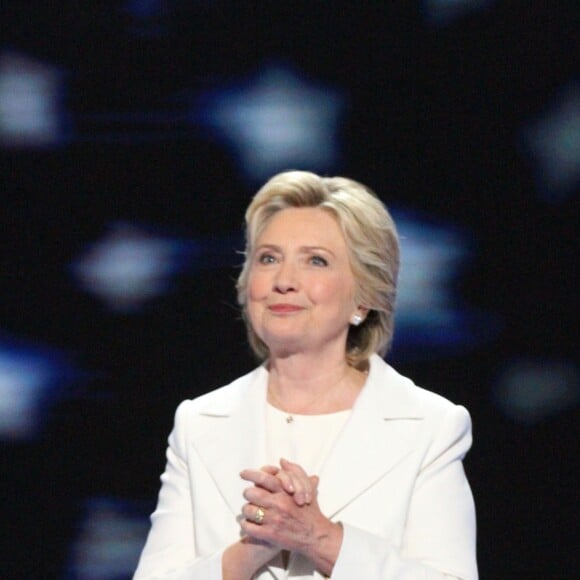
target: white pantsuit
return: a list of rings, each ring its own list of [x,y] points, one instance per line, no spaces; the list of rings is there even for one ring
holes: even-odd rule
[[[461,462],[471,443],[471,423],[467,410],[418,387],[375,355],[371,358],[369,374],[350,416],[319,473],[318,502],[323,513],[333,521],[341,521],[345,535],[332,575],[333,580],[441,579],[445,578],[478,579],[475,552],[475,514],[472,496]],[[167,464],[148,539],[134,579],[220,580],[222,551],[240,537],[239,520],[244,499],[242,493],[249,484],[238,477],[241,469],[258,468],[266,463],[266,434],[265,423],[268,372],[263,366],[230,384],[179,406],[167,453]],[[307,559],[294,557],[287,572],[275,566],[266,566],[255,575],[258,580],[322,578]]]

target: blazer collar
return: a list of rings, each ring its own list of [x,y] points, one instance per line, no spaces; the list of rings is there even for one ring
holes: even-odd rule
[[[216,485],[235,516],[239,515],[244,490],[249,484],[238,476],[239,472],[244,469],[261,467],[266,461],[266,424],[267,370],[262,366],[229,385],[209,394],[199,410],[190,427],[191,443],[206,466]]]
[[[423,414],[413,394],[412,382],[399,374],[375,354],[370,361],[369,376],[355,404],[350,418],[335,444],[320,473],[319,502],[322,511],[329,519],[337,516],[339,512],[378,480],[386,476],[406,457],[412,452],[418,429],[422,422]]]
[[[390,471],[412,451],[417,429],[423,415],[411,388],[412,382],[400,375],[377,355],[372,355],[368,378],[353,408],[353,412],[324,464],[320,474],[319,503],[324,514],[331,518],[371,485]],[[210,394],[191,426],[191,442],[211,474],[217,487],[237,517],[243,491],[248,484],[237,475],[243,469],[263,466],[266,461],[266,424],[267,370],[262,366],[228,386]]]

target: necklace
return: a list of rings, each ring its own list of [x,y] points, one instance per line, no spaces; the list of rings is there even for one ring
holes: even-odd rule
[[[271,404],[275,407],[282,411],[286,416],[285,420],[287,424],[292,424],[295,420],[294,415],[306,414],[302,412],[289,413],[286,409],[284,404],[281,400],[279,396],[270,388],[268,388],[268,393]],[[312,399],[304,409],[316,403],[323,398],[328,396],[329,392],[324,392]],[[338,386],[343,381],[339,381],[332,391],[333,392]]]
[[[284,406],[281,401],[279,397],[270,389],[268,389],[268,392],[271,404],[276,408],[283,412],[286,416],[285,420],[287,424],[292,424],[294,421],[294,415],[285,411]]]

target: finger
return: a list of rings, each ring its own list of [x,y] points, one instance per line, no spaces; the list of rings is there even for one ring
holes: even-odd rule
[[[265,465],[260,468],[260,470],[270,474],[271,475],[276,475],[280,472],[280,468],[276,466],[270,465]]]
[[[260,526],[263,525],[266,518],[267,509],[257,505],[250,503],[246,503],[242,508],[242,514],[246,520]]]
[[[315,475],[309,477],[309,480],[311,484],[312,494],[312,502],[317,503],[318,489],[319,484],[320,480],[319,476]]]
[[[252,486],[247,488],[243,492],[243,497],[249,502],[261,506],[270,507],[272,503],[272,494],[266,490],[260,487],[256,486]]]
[[[304,469],[298,464],[290,461],[284,458],[280,458],[280,464],[282,468],[289,472],[307,479],[308,475]]]
[[[240,525],[243,537],[251,538],[254,541],[262,542],[273,546],[276,544],[270,540],[271,533],[269,533],[268,527],[264,526],[264,523],[260,524],[255,523],[251,518],[240,520]]]
[[[296,504],[300,506],[311,503],[314,493],[313,485],[305,471],[297,464],[281,459],[282,472],[286,474],[290,480],[291,484],[294,489],[294,500]],[[277,475],[280,479],[280,474]]]
[[[265,489],[271,492],[277,492],[282,490],[282,486],[281,482],[276,475],[273,475],[262,470],[247,469],[240,472],[240,477],[245,480]]]
[[[283,470],[279,470],[277,476],[282,485],[284,491],[291,495],[295,493],[295,488],[291,474],[288,472]]]

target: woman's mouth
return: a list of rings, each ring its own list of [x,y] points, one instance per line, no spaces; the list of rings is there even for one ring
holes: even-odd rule
[[[268,309],[274,313],[282,314],[287,313],[291,313],[303,310],[303,307],[297,305],[281,303],[282,304],[275,304],[268,306]]]

